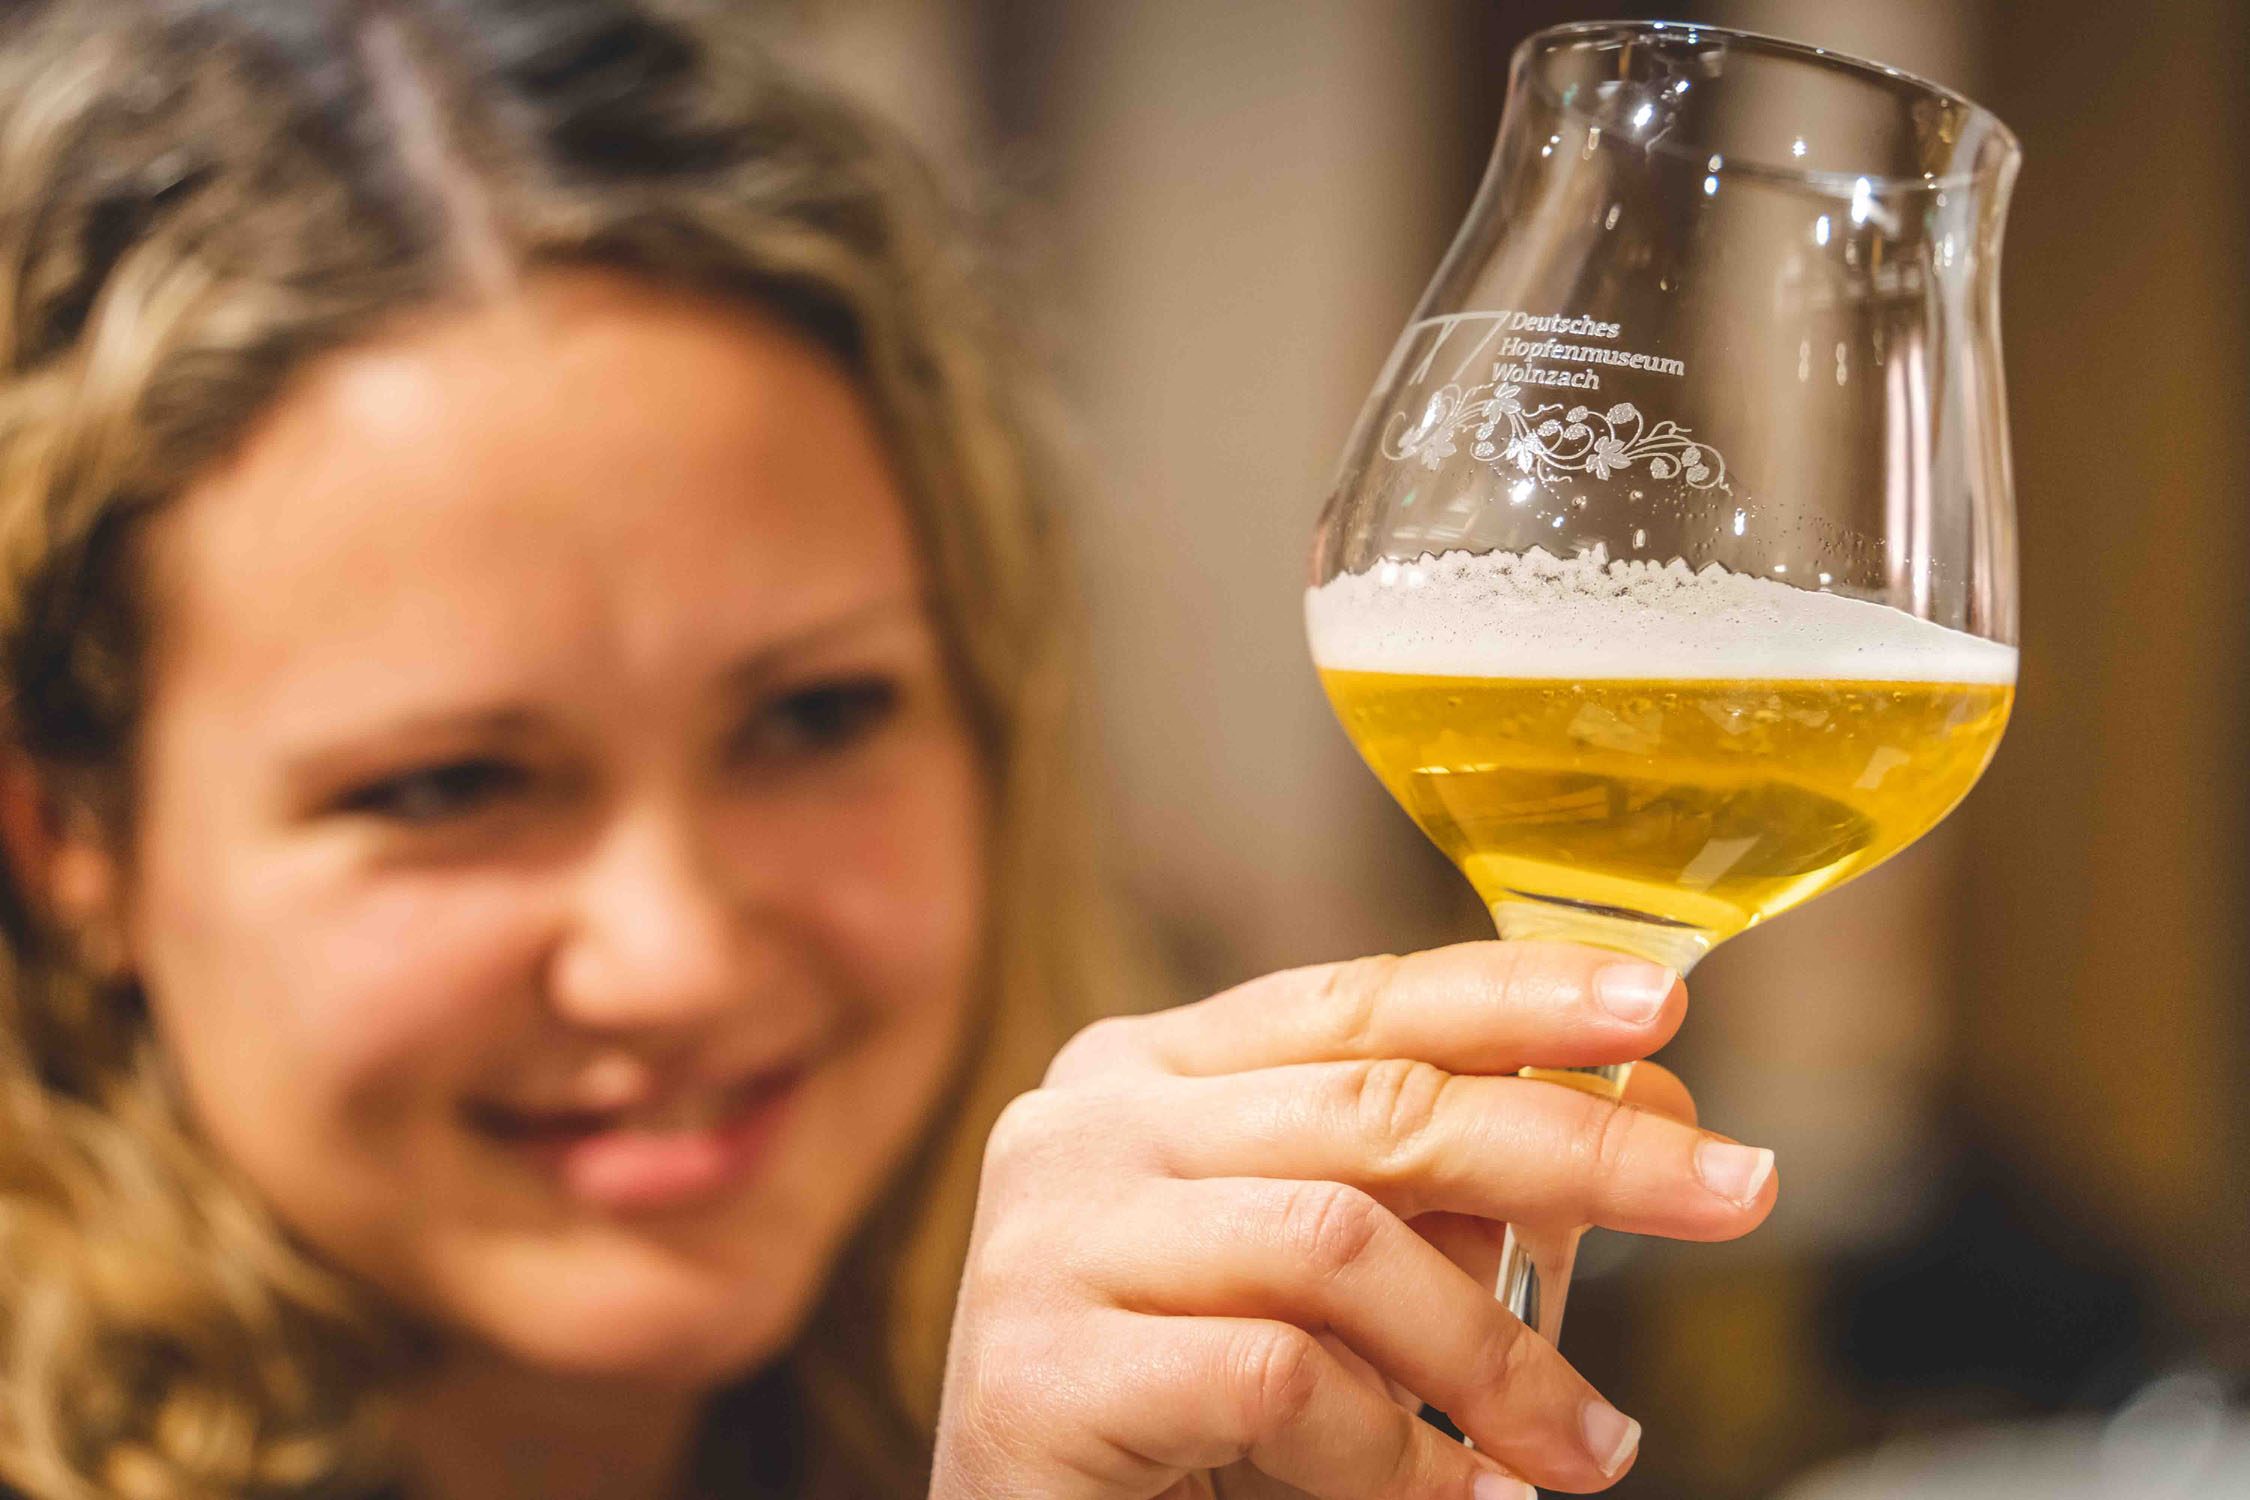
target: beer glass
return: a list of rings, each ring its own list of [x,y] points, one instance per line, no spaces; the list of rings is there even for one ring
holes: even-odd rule
[[[2016,679],[2015,542],[1996,301],[2002,222],[2019,152],[2006,127],[1968,99],[1890,68],[1779,40],[1693,24],[1590,23],[1536,33],[1514,53],[1502,126],[1483,185],[1356,423],[1318,528],[1306,613],[1312,653],[1337,716],[1375,773],[1487,902],[1501,936],[1587,942],[1687,970],[1714,944],[1866,870],[1934,826],[1970,788],[1996,749]],[[1497,1290],[1521,1319],[1552,1340],[1559,1326],[1578,1226],[1513,1224]],[[1526,1072],[1616,1097],[1626,1067]]]

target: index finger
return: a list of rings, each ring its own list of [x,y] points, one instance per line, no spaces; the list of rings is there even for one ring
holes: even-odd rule
[[[1301,1063],[1411,1057],[1455,1073],[1504,1074],[1526,1066],[1564,1067],[1635,1061],[1669,1041],[1684,1015],[1686,991],[1673,970],[1606,950],[1556,942],[1480,941],[1397,957],[1370,958],[1273,973],[1185,1007],[1098,1024],[1066,1048],[1049,1080],[1059,1082],[1114,1068],[1150,1068],[1186,1076],[1207,1076]]]

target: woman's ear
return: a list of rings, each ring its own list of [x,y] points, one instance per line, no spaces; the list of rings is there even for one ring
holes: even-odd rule
[[[8,873],[34,921],[76,947],[92,968],[105,969],[121,959],[120,877],[117,862],[101,837],[95,812],[81,800],[66,796],[20,747],[0,748],[0,852],[4,852]]]

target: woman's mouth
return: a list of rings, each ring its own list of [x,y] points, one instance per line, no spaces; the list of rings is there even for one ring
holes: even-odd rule
[[[766,1072],[732,1085],[681,1087],[633,1108],[610,1111],[526,1112],[491,1103],[472,1104],[467,1112],[471,1128],[555,1178],[568,1196],[593,1210],[614,1213],[650,1213],[693,1206],[744,1183],[769,1152],[804,1073],[801,1067]]]

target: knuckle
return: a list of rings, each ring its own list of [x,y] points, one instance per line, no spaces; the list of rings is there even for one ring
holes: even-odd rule
[[[1161,1135],[1167,1102],[1161,1090],[1140,1079],[1086,1088],[1035,1088],[1013,1098],[1000,1112],[986,1136],[980,1177],[979,1218],[995,1205],[1018,1205],[1027,1193],[1078,1200],[1104,1185],[1147,1175]]]
[[[1386,1212],[1369,1194],[1345,1184],[1323,1181],[1292,1183],[1276,1221],[1277,1232],[1290,1255],[1322,1282],[1336,1280],[1358,1264],[1371,1248],[1384,1227]]]
[[[1376,1496],[1408,1500],[1444,1492],[1443,1477],[1432,1472],[1427,1460],[1428,1438],[1435,1432],[1418,1421],[1394,1421],[1374,1438],[1384,1449],[1381,1478],[1373,1492]]]
[[[1298,1424],[1310,1406],[1319,1387],[1321,1350],[1312,1334],[1292,1324],[1252,1324],[1234,1343],[1226,1373],[1238,1426],[1233,1435],[1245,1450]]]
[[[1052,1137],[1057,1113],[1057,1102],[1052,1090],[1036,1089],[1018,1095],[1003,1108],[987,1138],[984,1161],[986,1175],[1002,1173],[1038,1155]]]
[[[1042,1194],[1034,1190],[986,1195],[961,1272],[961,1295],[983,1308],[1020,1306],[1035,1303],[1071,1274],[1074,1265],[1057,1250],[1072,1245],[1071,1237],[1059,1234],[1053,1214],[1043,1211]]]
[[[1399,957],[1386,954],[1365,957],[1329,966],[1324,975],[1316,997],[1322,1012],[1323,1028],[1336,1055],[1344,1056],[1360,1055],[1368,1048],[1376,1033],[1378,1009],[1384,996],[1394,984],[1401,965]]]
[[[1638,1132],[1642,1112],[1631,1105],[1602,1101],[1585,1127],[1589,1136],[1587,1156],[1598,1181],[1607,1183],[1618,1177],[1625,1168]]]
[[[1137,1059],[1142,1051],[1136,1036],[1137,1028],[1133,1018],[1114,1016],[1099,1019],[1082,1028],[1066,1042],[1053,1059],[1045,1075],[1045,1084],[1050,1087],[1116,1070]]]
[[[1440,1107],[1453,1077],[1431,1063],[1409,1059],[1386,1059],[1370,1063],[1355,1071],[1350,1102],[1362,1137],[1372,1156],[1371,1166],[1387,1175],[1412,1170],[1426,1155],[1440,1115]]]
[[[1494,1313],[1476,1344],[1469,1388],[1502,1396],[1516,1388],[1535,1353],[1525,1325],[1494,1303]]]

